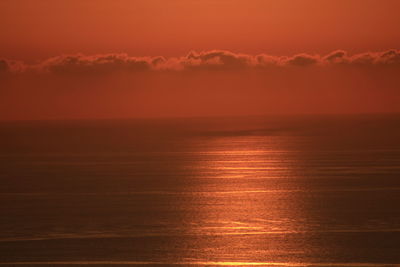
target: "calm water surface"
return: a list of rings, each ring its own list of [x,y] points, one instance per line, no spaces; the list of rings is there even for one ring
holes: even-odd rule
[[[66,265],[70,264],[121,265],[240,265],[307,266],[390,266],[400,263],[400,115],[372,115],[368,116],[351,116],[190,119],[91,121],[0,122],[0,263],[6,265]]]

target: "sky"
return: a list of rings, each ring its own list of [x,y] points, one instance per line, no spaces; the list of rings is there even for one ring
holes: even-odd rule
[[[0,0],[0,120],[88,118],[169,117],[278,114],[285,113],[355,113],[400,112],[400,35],[398,30],[400,1],[392,0],[135,0]]]

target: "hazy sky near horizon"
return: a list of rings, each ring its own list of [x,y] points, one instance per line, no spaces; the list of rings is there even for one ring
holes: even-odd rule
[[[0,0],[0,119],[96,118],[115,117],[239,115],[280,113],[339,113],[400,112],[400,51],[399,17],[400,1],[391,0],[129,0]]]

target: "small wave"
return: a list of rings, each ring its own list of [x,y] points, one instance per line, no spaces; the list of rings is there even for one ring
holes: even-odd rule
[[[175,262],[141,261],[43,261],[41,262],[4,262],[0,263],[0,265],[26,265],[30,266],[35,265],[161,265],[194,266],[277,266],[286,267],[290,266],[297,267],[326,267],[330,266],[335,267],[379,267],[393,267],[400,266],[400,264],[376,263],[298,263],[290,262],[286,263],[276,262],[237,262],[215,261],[204,261],[182,262]]]

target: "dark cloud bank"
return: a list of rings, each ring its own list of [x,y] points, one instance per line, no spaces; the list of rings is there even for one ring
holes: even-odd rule
[[[369,52],[350,55],[345,51],[341,50],[335,51],[324,56],[319,55],[299,54],[292,56],[273,56],[265,54],[253,55],[234,53],[229,51],[219,50],[206,51],[200,53],[194,52],[190,52],[187,56],[167,58],[161,57],[132,57],[125,54],[107,54],[89,56],[80,54],[74,55],[64,55],[55,57],[33,64],[27,64],[22,62],[4,59],[0,59],[0,73],[85,73],[106,73],[118,71],[136,72],[145,71],[173,71],[196,70],[226,70],[249,69],[261,69],[278,68],[294,66],[316,66],[320,67],[329,66],[339,66],[378,67],[391,66],[400,67],[400,50],[393,50],[379,52]]]

